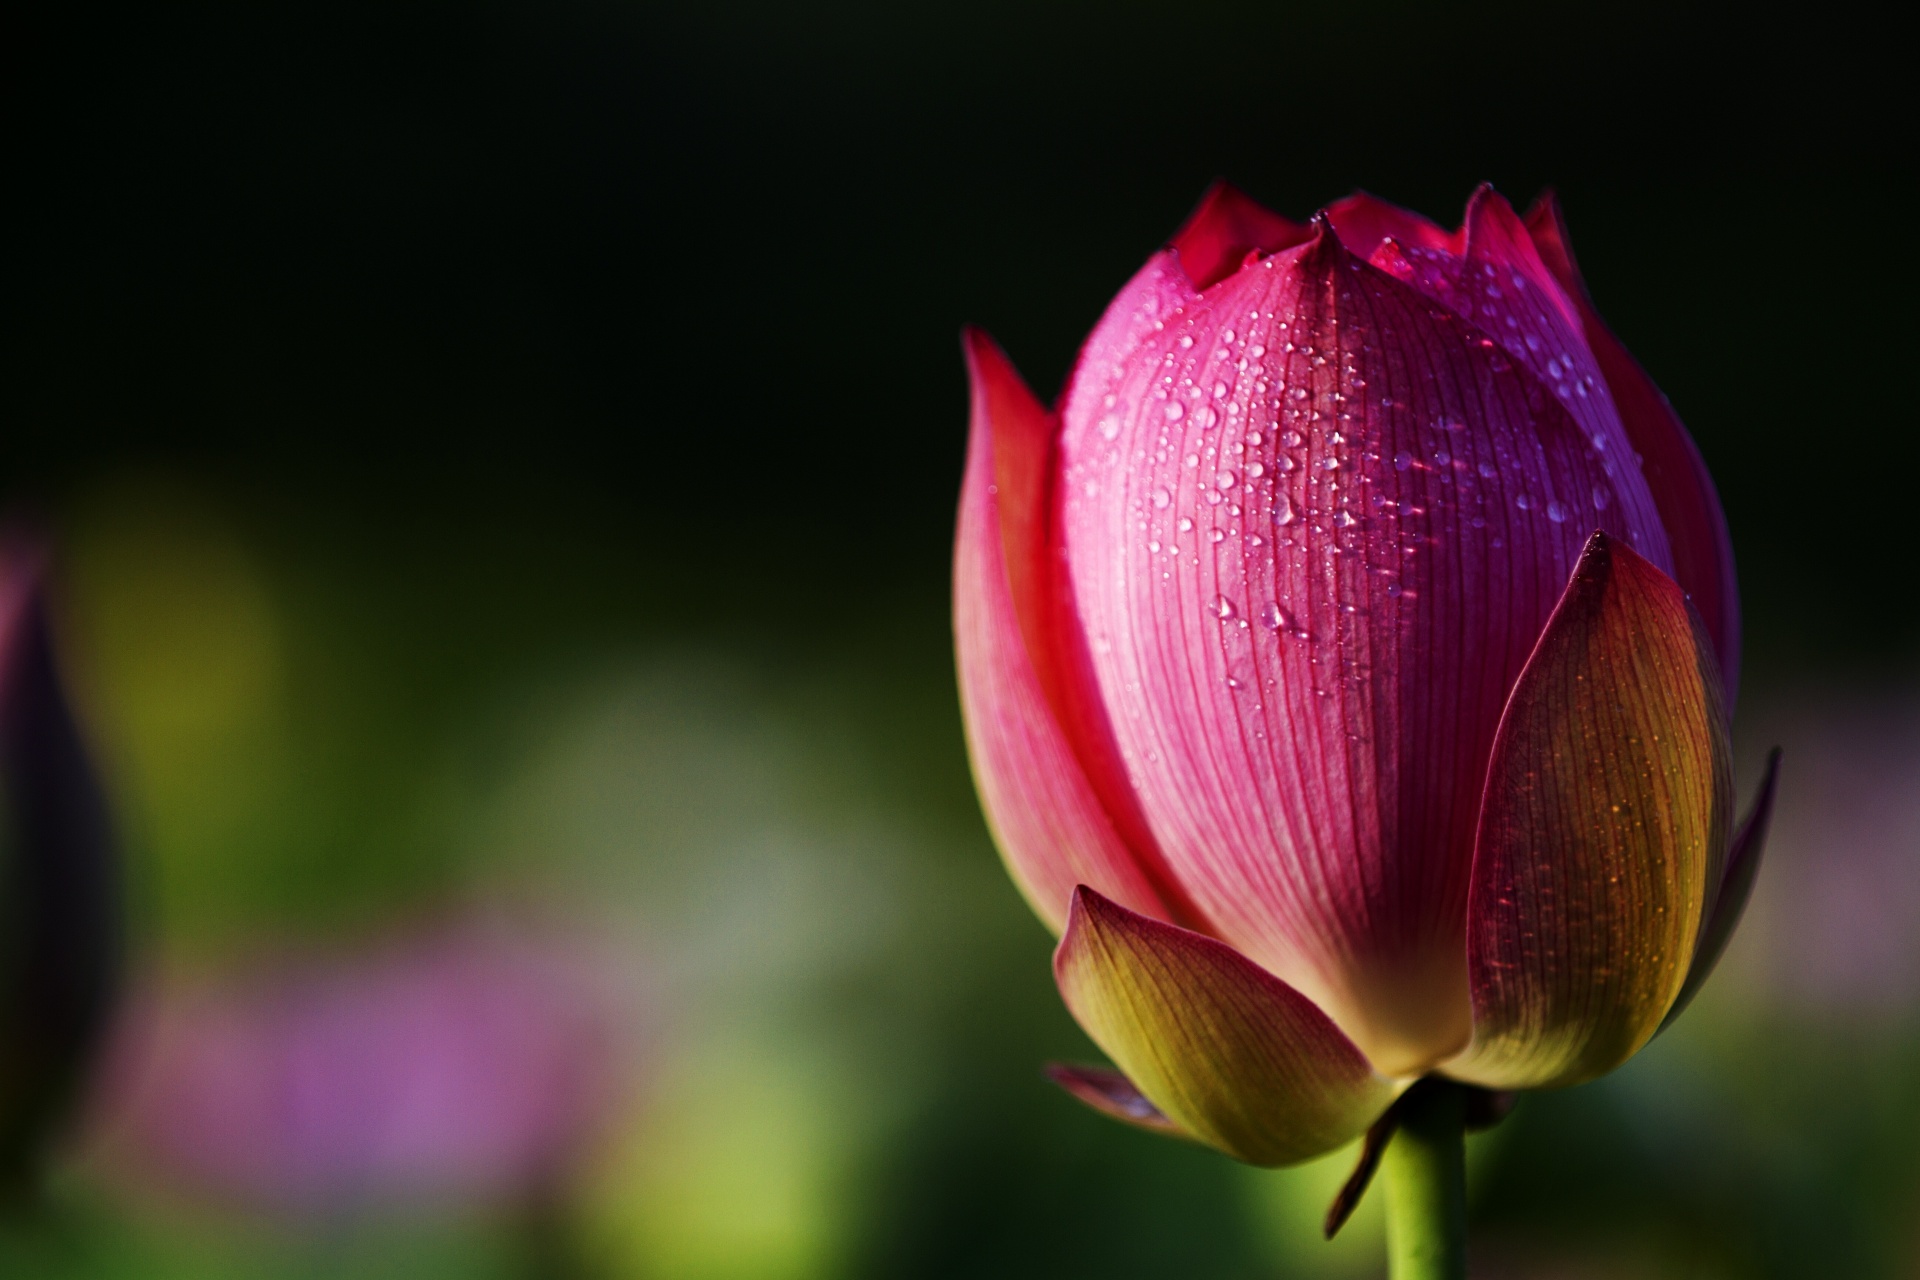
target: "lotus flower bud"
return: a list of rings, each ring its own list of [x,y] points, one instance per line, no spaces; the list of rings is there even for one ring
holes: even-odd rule
[[[64,693],[50,638],[43,596],[44,563],[40,553],[12,542],[0,544],[0,1176],[16,1185],[29,1177],[42,1145],[66,1113],[110,1004],[118,968],[120,942],[117,871],[106,805]]]
[[[1096,1108],[1266,1165],[1322,1154],[1365,1130],[1411,1081],[1432,1074],[1498,1091],[1572,1084],[1615,1069],[1698,987],[1737,919],[1758,858],[1772,773],[1753,820],[1734,832],[1727,732],[1740,644],[1731,548],[1712,482],[1677,417],[1590,307],[1551,199],[1523,220],[1490,188],[1475,193],[1458,232],[1359,194],[1298,225],[1222,186],[1123,289],[1089,337],[1056,409],[1041,406],[985,335],[966,335],[974,407],[955,556],[955,624],[962,703],[973,768],[990,827],[1017,884],[1060,940],[1055,975],[1070,1010],[1121,1070],[1058,1068],[1055,1078]]]

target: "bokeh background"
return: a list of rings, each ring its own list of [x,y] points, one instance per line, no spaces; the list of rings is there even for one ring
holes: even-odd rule
[[[1047,393],[1108,298],[1219,175],[1295,217],[1360,186],[1450,222],[1481,178],[1521,201],[1557,185],[1598,304],[1681,410],[1720,483],[1740,558],[1749,658],[1736,739],[1744,795],[1773,742],[1788,751],[1777,832],[1748,925],[1690,1017],[1612,1079],[1525,1103],[1473,1149],[1476,1274],[1492,1277],[1920,1277],[1920,597],[1908,568],[1919,470],[1910,47],[1875,12],[1841,3],[1763,10],[1660,4],[871,3],[346,0],[115,6],[30,0],[5,25],[8,222],[0,498],[56,541],[61,646],[129,848],[131,977],[109,1051],[38,1212],[0,1223],[0,1272],[55,1277],[1363,1277],[1378,1274],[1377,1206],[1330,1246],[1313,1229],[1350,1156],[1273,1174],[1113,1126],[1050,1091],[1037,1064],[1090,1053],[1051,990],[1047,938],[998,868],[968,784],[950,666],[946,572],[965,421],[957,327],[982,322]]]

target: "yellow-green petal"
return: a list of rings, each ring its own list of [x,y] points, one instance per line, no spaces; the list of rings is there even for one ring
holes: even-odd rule
[[[1777,746],[1769,755],[1766,772],[1752,806],[1735,833],[1715,898],[1702,928],[1683,988],[1662,1023],[1663,1029],[1682,1013],[1714,970],[1742,916],[1756,878],[1774,806],[1781,754]]]
[[[1511,695],[1493,747],[1476,845],[1468,924],[1474,1031],[1468,1050],[1443,1068],[1453,1078],[1500,1089],[1551,1087],[1586,1081],[1619,1067],[1652,1037],[1683,987],[1707,910],[1719,886],[1731,801],[1729,754],[1719,674],[1703,630],[1674,581],[1622,543],[1598,532],[1588,544]]]
[[[1309,999],[1218,940],[1131,912],[1083,886],[1074,895],[1067,929],[1054,958],[1056,980],[1070,1011],[1143,1096],[1178,1130],[1248,1163],[1271,1166],[1297,1163],[1336,1148],[1365,1130],[1395,1097],[1395,1085],[1376,1074],[1360,1051]]]

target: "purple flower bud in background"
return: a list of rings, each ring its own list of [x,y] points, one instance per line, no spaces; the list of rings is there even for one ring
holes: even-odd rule
[[[120,894],[114,846],[106,805],[63,690],[49,632],[44,601],[45,556],[36,546],[0,538],[0,1179],[11,1189],[31,1180],[38,1156],[69,1110],[114,994],[120,959]]]
[[[135,1002],[98,1105],[99,1132],[138,1182],[256,1209],[327,1219],[375,1208],[538,1202],[559,1192],[620,1098],[630,1040],[615,991],[576,954],[486,930],[464,927],[396,941],[369,953],[282,961],[247,975],[165,982]]]

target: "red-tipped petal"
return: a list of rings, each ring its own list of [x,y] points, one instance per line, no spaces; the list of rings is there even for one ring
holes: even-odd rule
[[[1386,240],[1392,239],[1403,249],[1422,249],[1458,256],[1462,236],[1447,231],[1422,216],[1364,192],[1357,192],[1328,206],[1326,213],[1345,246],[1357,257],[1370,260]]]
[[[1067,402],[1061,447],[1060,526],[1078,621],[1121,754],[1165,861],[1214,933],[1313,999],[1389,1074],[1411,1073],[1459,1049],[1469,1032],[1464,927],[1473,838],[1489,750],[1507,697],[1591,530],[1600,523],[1659,556],[1659,525],[1636,475],[1622,475],[1605,510],[1595,511],[1590,494],[1614,481],[1557,398],[1470,327],[1411,288],[1353,258],[1331,235],[1272,256],[1203,294],[1179,291],[1151,266],[1104,321]]]
[[[1715,968],[1742,916],[1759,868],[1774,806],[1781,754],[1777,747],[1770,753],[1762,784],[1752,806],[1734,836],[1717,891],[1698,940],[1685,983],[1662,1023],[1663,1029],[1684,1011]]]
[[[1374,1072],[1360,1052],[1312,1002],[1228,946],[1204,936],[1141,916],[1084,887],[1075,894],[1069,925],[1055,956],[1055,977],[1068,1006],[1087,1033],[1112,1057],[1142,1094],[1178,1129],[1250,1164],[1293,1164],[1331,1150],[1363,1131],[1393,1099],[1393,1086]]]
[[[1194,289],[1203,290],[1239,270],[1250,253],[1269,254],[1310,239],[1311,229],[1276,214],[1225,182],[1216,182],[1204,195],[1197,209],[1169,242]]]
[[[1599,511],[1618,496],[1617,471],[1637,469],[1632,450],[1601,369],[1586,340],[1579,312],[1535,247],[1527,228],[1505,199],[1485,184],[1472,195],[1461,230],[1448,237],[1417,216],[1361,195],[1335,205],[1329,213],[1348,248],[1471,323],[1516,362],[1531,371],[1587,436],[1608,481],[1589,496]],[[1641,549],[1664,565],[1667,551],[1663,547]]]
[[[1044,523],[1056,419],[1035,400],[1006,358],[985,334],[969,330],[964,340],[973,402],[968,462],[960,503],[954,573],[954,622],[962,709],[972,764],[989,825],[1016,881],[1038,914],[1057,933],[1064,928],[1074,886],[1091,883],[1135,909],[1164,917],[1169,911],[1109,819],[1055,717],[1032,654],[1046,648],[1043,626]]]
[[[1531,207],[1525,222],[1541,257],[1578,310],[1587,342],[1606,381],[1631,446],[1643,457],[1643,472],[1664,525],[1673,556],[1674,576],[1700,613],[1716,648],[1730,715],[1738,690],[1741,631],[1736,573],[1729,530],[1712,479],[1695,444],[1670,405],[1637,362],[1599,317],[1580,275],[1556,196],[1548,191]]]
[[[1549,1087],[1587,1080],[1618,1067],[1652,1036],[1681,989],[1721,865],[1731,793],[1725,724],[1713,656],[1679,588],[1652,564],[1602,533],[1593,536],[1511,697],[1488,771],[1471,892],[1469,957],[1473,982],[1474,1040],[1465,1054],[1444,1068],[1449,1076],[1496,1089]]]
[[[1148,1099],[1124,1074],[1110,1069],[1075,1064],[1051,1063],[1044,1069],[1049,1079],[1085,1105],[1108,1116],[1156,1133],[1183,1138],[1189,1137]]]

